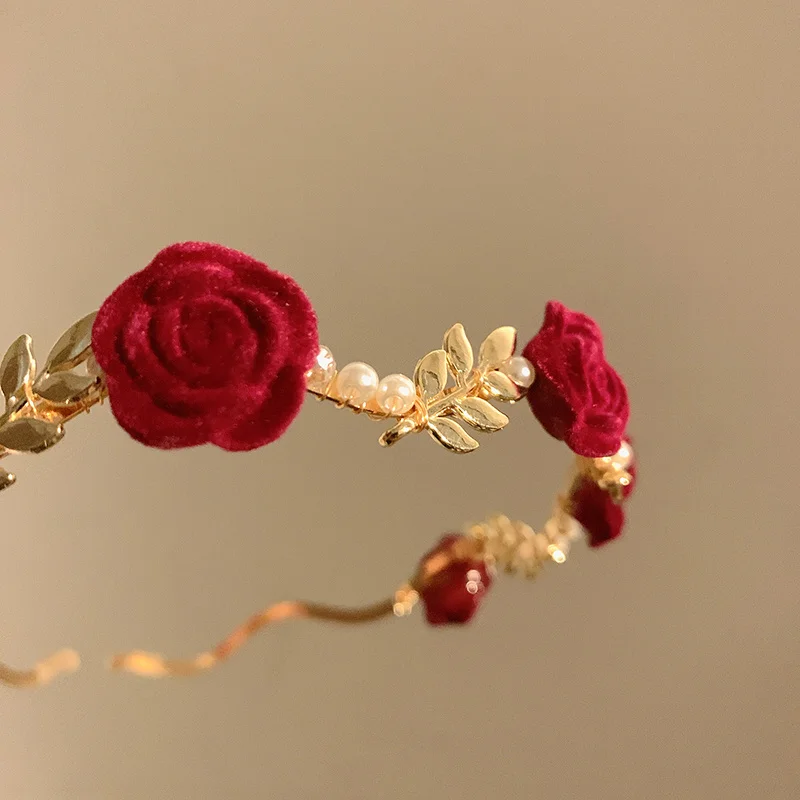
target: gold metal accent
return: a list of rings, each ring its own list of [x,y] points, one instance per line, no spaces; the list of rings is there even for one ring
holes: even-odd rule
[[[455,418],[459,419],[476,430],[486,433],[499,431],[508,424],[508,417],[493,406],[488,400],[512,402],[520,399],[523,391],[498,369],[513,353],[516,340],[516,329],[506,326],[493,330],[481,344],[476,368],[472,346],[462,325],[458,323],[445,332],[442,348],[428,353],[418,363],[414,372],[416,399],[412,409],[402,414],[388,413],[379,408],[374,398],[363,405],[356,405],[337,395],[335,373],[324,389],[309,386],[307,390],[320,399],[333,401],[339,406],[380,420],[391,419],[396,421],[379,439],[381,446],[391,446],[410,433],[427,431],[433,439],[452,453],[469,453],[480,445]]]
[[[462,381],[471,373],[474,363],[474,357],[473,350],[462,324],[458,323],[449,329],[444,338],[444,346],[451,372],[456,376],[457,382]]]
[[[10,473],[4,469],[0,468],[0,490],[1,490],[10,486],[16,481],[16,476],[12,473]]]
[[[30,336],[22,335],[11,345],[6,353],[0,366],[0,384],[8,409],[13,408],[24,400],[26,390],[30,385],[35,369],[35,361],[32,350],[32,341]]]
[[[0,458],[16,453],[40,453],[58,443],[64,436],[63,424],[103,400],[106,394],[102,376],[97,374],[81,375],[78,371],[90,357],[91,328],[95,317],[94,312],[80,320],[65,331],[51,350],[41,371],[37,376],[31,336],[22,335],[10,346],[0,365],[0,387],[6,400],[6,408],[0,419]],[[0,490],[14,484],[16,478],[5,470],[0,470]]]
[[[59,675],[76,671],[80,665],[80,658],[74,650],[68,649],[62,649],[41,660],[30,669],[15,669],[0,661],[0,683],[15,688],[26,688],[43,686],[49,683]]]
[[[396,617],[410,616],[419,600],[419,592],[409,584],[405,584],[396,590],[394,598],[393,608],[393,612]]]
[[[522,394],[521,389],[506,375],[498,370],[494,370],[486,374],[483,384],[482,391],[483,396],[507,402],[514,402],[520,398]]]
[[[80,365],[88,359],[91,343],[92,328],[97,312],[92,312],[68,328],[62,335],[50,351],[44,366],[43,374],[50,374],[70,370]]]
[[[508,325],[493,330],[480,346],[479,361],[485,368],[497,368],[513,355],[516,342],[516,330]]]
[[[301,601],[283,601],[267,607],[251,616],[214,647],[186,659],[170,659],[157,653],[138,650],[117,654],[111,660],[109,668],[149,678],[182,677],[194,675],[214,668],[228,659],[263,628],[278,622],[301,619],[313,619],[341,624],[358,624],[376,621],[393,616],[400,618],[408,616],[419,602],[421,593],[434,582],[440,573],[456,562],[484,560],[491,569],[502,568],[508,572],[521,572],[529,577],[535,577],[546,562],[564,563],[568,546],[564,541],[578,524],[566,513],[563,498],[559,495],[552,515],[540,534],[524,523],[512,521],[504,515],[497,515],[466,530],[467,535],[456,541],[452,547],[434,553],[421,561],[412,577],[396,589],[393,596],[369,605],[351,608]],[[467,583],[468,592],[471,582],[478,588],[472,577]],[[575,474],[573,469],[570,473],[570,485]]]
[[[39,453],[58,443],[63,437],[64,433],[62,425],[33,417],[21,417],[7,422],[0,428],[0,448],[10,452],[23,453]]]
[[[509,418],[485,400],[479,397],[466,397],[454,404],[454,408],[461,418],[478,430],[486,432],[494,432],[500,430],[508,424]]]
[[[625,488],[630,485],[633,478],[631,474],[627,469],[633,461],[633,451],[631,445],[627,442],[623,442],[618,452],[609,456],[594,459],[582,457],[578,457],[578,469],[590,479],[595,481],[600,488],[608,492],[614,502],[618,504],[623,501]]]

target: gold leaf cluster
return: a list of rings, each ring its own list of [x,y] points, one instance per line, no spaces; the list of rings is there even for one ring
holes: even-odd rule
[[[95,316],[94,312],[80,320],[65,331],[52,348],[38,374],[31,336],[25,335],[18,337],[8,349],[0,365],[0,389],[5,399],[5,411],[0,418],[0,457],[13,453],[39,453],[51,447],[63,438],[65,421],[102,399],[103,395],[102,377],[95,371],[85,369],[91,354],[91,331]],[[0,489],[10,486],[15,480],[13,475],[0,469]]]
[[[451,452],[468,454],[480,445],[467,431],[464,424],[479,432],[490,433],[501,430],[508,424],[509,418],[489,401],[513,402],[521,398],[522,391],[500,368],[513,354],[516,342],[516,330],[511,327],[500,327],[490,333],[480,346],[476,365],[472,346],[463,326],[459,322],[444,334],[443,347],[426,354],[418,363],[413,375],[418,397],[414,407],[379,439],[384,446],[392,445],[408,434],[426,429],[434,440]]]

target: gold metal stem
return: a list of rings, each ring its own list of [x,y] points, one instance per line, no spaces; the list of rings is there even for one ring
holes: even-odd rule
[[[38,662],[33,668],[25,670],[15,669],[3,663],[0,663],[0,683],[10,687],[21,688],[39,687],[47,684],[59,675],[76,671],[80,664],[80,658],[74,650],[68,649],[63,649]]]
[[[416,600],[419,592],[441,571],[455,561],[470,557],[479,557],[479,543],[465,538],[460,547],[448,552],[437,554],[422,564],[414,577],[398,589],[394,596],[366,606],[350,608],[304,601],[282,601],[257,612],[236,628],[216,646],[189,659],[169,659],[157,653],[136,650],[116,655],[109,661],[112,671],[123,671],[150,678],[191,676],[210,669],[227,660],[263,628],[274,623],[297,619],[311,619],[348,625],[372,622],[395,615],[404,616]]]

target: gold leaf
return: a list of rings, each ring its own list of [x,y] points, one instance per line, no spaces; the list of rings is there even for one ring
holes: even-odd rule
[[[15,483],[16,479],[15,475],[6,471],[5,469],[0,468],[0,491],[7,488]]]
[[[383,433],[379,439],[379,443],[385,447],[389,447],[393,445],[403,437],[415,431],[417,427],[415,420],[411,418],[405,418]]]
[[[35,361],[32,350],[32,341],[30,336],[22,335],[15,340],[6,353],[0,366],[0,386],[5,397],[9,408],[23,397],[25,387],[29,384],[35,373]]]
[[[451,370],[455,376],[467,376],[473,368],[474,360],[472,347],[466,335],[464,327],[461,323],[457,323],[446,332],[444,339],[444,347]]]
[[[34,418],[19,418],[5,424],[0,430],[0,446],[10,451],[37,453],[44,451],[58,442],[63,438],[64,432],[61,425]]]
[[[447,379],[447,357],[444,350],[436,350],[429,353],[420,360],[415,370],[414,381],[422,397],[428,401],[435,397],[444,389]]]
[[[482,387],[490,397],[504,401],[517,401],[521,396],[521,389],[507,376],[503,373],[498,371],[491,371],[484,376]]]
[[[85,376],[67,372],[53,375],[45,375],[34,384],[34,389],[37,394],[49,402],[58,405],[69,406],[81,399],[97,382],[97,378],[91,375]]]
[[[481,369],[489,369],[496,368],[513,355],[516,342],[516,329],[510,326],[506,326],[494,329],[481,345],[479,353],[479,365]]]
[[[69,370],[86,360],[90,351],[92,328],[97,312],[93,312],[77,322],[65,331],[53,347],[48,356],[43,371],[52,373]]]
[[[509,418],[485,400],[478,397],[466,397],[454,404],[455,411],[469,424],[479,430],[486,432],[492,432],[500,430],[508,424]]]
[[[435,418],[429,422],[429,430],[432,436],[447,449],[453,452],[460,453],[466,453],[470,452],[478,447],[479,443],[475,440],[457,423],[451,420],[444,418]]]

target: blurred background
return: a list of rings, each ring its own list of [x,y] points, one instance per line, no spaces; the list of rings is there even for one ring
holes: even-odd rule
[[[382,374],[407,371],[459,320],[477,342],[495,325],[514,324],[525,342],[539,327],[545,300],[556,298],[595,317],[606,331],[608,356],[629,383],[641,476],[626,537],[598,551],[581,550],[534,582],[499,579],[472,626],[429,630],[420,616],[349,630],[301,622],[270,629],[220,670],[186,681],[152,682],[105,672],[105,657],[134,646],[185,656],[209,645],[258,607],[289,596],[360,604],[391,592],[440,534],[497,510],[534,522],[544,519],[569,457],[519,405],[507,433],[487,438],[478,453],[456,458],[420,435],[386,452],[375,442],[383,427],[327,406],[309,405],[282,440],[259,451],[234,456],[212,448],[161,454],[135,444],[104,410],[69,425],[67,440],[47,455],[12,460],[19,484],[1,497],[1,659],[22,666],[67,643],[85,657],[82,672],[39,692],[0,691],[0,796],[5,800],[181,800],[185,798],[648,798],[786,800],[800,791],[800,667],[797,512],[797,317],[800,198],[800,13],[796,2],[545,2],[246,0],[239,2],[5,2],[0,3],[2,193],[0,347],[27,331],[43,357],[58,335],[169,242],[187,239],[218,241],[250,253],[300,281],[318,310],[322,339],[342,361],[366,360]]]

